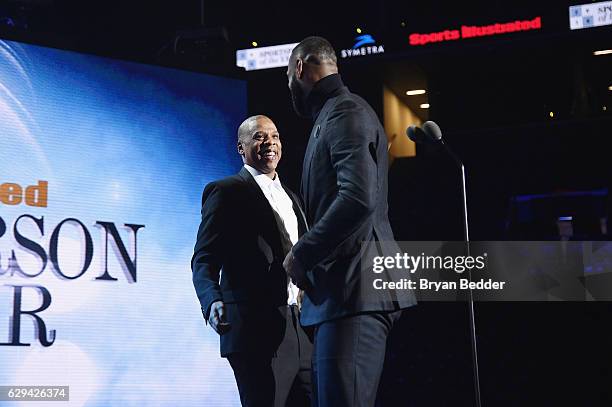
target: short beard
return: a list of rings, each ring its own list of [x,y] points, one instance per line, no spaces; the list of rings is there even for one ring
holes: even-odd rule
[[[306,103],[305,93],[299,85],[295,78],[291,83],[290,90],[293,108],[297,115],[303,118],[310,118],[310,112]]]

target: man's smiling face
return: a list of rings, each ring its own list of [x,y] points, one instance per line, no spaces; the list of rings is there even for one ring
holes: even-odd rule
[[[267,117],[261,116],[251,122],[249,128],[241,139],[238,145],[238,150],[242,157],[244,162],[257,170],[274,178],[276,168],[282,156],[282,146],[277,128],[273,122]]]

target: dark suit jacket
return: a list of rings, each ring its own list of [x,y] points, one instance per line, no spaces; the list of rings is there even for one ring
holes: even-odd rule
[[[202,198],[202,217],[192,260],[193,283],[206,320],[212,303],[220,299],[225,303],[228,321],[232,324],[232,329],[220,337],[222,357],[234,352],[273,351],[281,340],[284,332],[284,319],[277,307],[287,304],[287,276],[282,266],[284,258],[279,230],[270,205],[257,183],[244,166],[238,174],[210,183],[205,187]],[[304,233],[306,225],[302,210],[294,193],[284,187],[293,201],[300,233]]]
[[[361,242],[373,242],[379,255],[393,256],[400,250],[395,243],[388,217],[387,190],[388,157],[386,135],[374,111],[362,98],[350,92],[342,83],[338,75],[330,75],[315,85],[309,99],[316,118],[309,140],[304,160],[301,186],[307,220],[311,228],[293,248],[294,255],[305,267],[312,286],[308,291],[302,307],[301,319],[302,325],[312,325],[336,318],[368,311],[396,310],[414,305],[416,301],[413,292],[402,291],[374,290],[371,283],[373,277],[371,264],[362,264],[361,258],[367,246]]]

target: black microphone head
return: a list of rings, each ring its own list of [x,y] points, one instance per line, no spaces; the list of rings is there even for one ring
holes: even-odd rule
[[[417,127],[415,125],[411,125],[406,129],[406,133],[410,140],[414,142],[416,142],[416,131]]]
[[[422,129],[417,126],[413,125],[412,125],[407,128],[406,133],[408,135],[409,139],[416,143],[427,143],[428,141],[427,136]]]
[[[442,138],[442,133],[440,128],[435,122],[431,121],[426,121],[423,125],[423,132],[425,132],[429,138],[436,141],[440,141]]]

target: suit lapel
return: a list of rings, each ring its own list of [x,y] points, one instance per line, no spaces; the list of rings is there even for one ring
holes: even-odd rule
[[[298,198],[294,193],[283,184],[281,184],[283,188],[290,198],[292,200],[294,212],[298,221],[298,231],[300,236],[309,230],[305,214]]]

